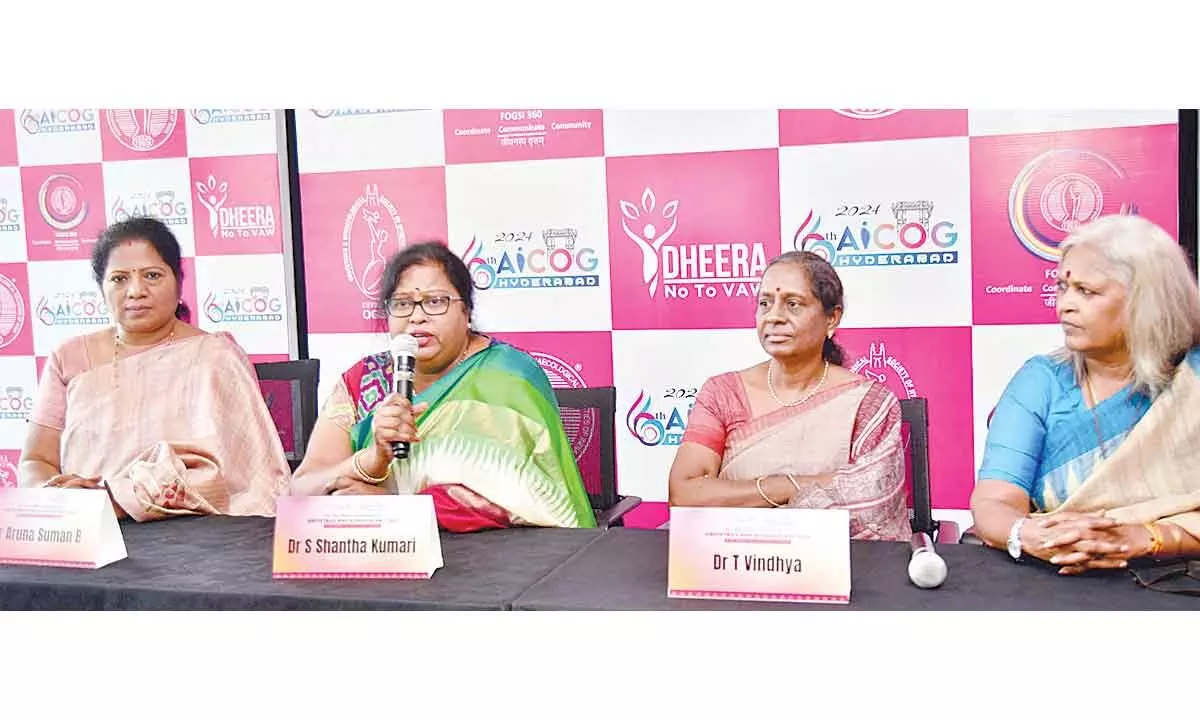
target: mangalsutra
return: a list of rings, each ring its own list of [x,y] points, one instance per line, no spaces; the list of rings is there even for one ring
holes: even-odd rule
[[[780,399],[774,387],[773,380],[773,373],[774,361],[773,359],[768,363],[767,376],[767,383],[769,392],[773,399],[782,406],[789,407],[800,405],[806,402],[817,392],[823,387],[826,379],[830,363],[826,360],[824,364],[824,369],[819,382],[807,393],[797,400],[790,402],[785,402]]]

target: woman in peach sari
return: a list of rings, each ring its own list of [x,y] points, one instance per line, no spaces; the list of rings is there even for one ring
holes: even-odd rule
[[[108,227],[93,251],[92,268],[116,327],[67,340],[50,355],[42,374],[19,471],[22,486],[106,489],[118,515],[144,521],[195,514],[274,515],[276,496],[285,493],[290,474],[286,458],[247,356],[226,333],[208,334],[184,322],[188,312],[180,297],[181,266],[179,245],[168,228],[156,220],[137,217]]]
[[[818,256],[808,252],[789,252],[773,260],[763,275],[757,313],[757,332],[769,360],[744,370],[725,373],[707,380],[699,391],[669,477],[670,501],[673,505],[700,506],[837,508],[849,510],[851,536],[857,539],[906,540],[911,537],[906,504],[899,400],[885,386],[844,369],[841,348],[831,339],[842,316],[843,290],[835,269]]]

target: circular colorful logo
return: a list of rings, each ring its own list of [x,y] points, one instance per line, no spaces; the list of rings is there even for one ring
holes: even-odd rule
[[[476,289],[481,291],[489,289],[495,282],[497,278],[496,269],[482,256],[483,250],[483,243],[473,236],[471,242],[462,255],[465,261],[472,280],[472,283]]]
[[[63,231],[73,230],[81,224],[86,216],[88,209],[84,194],[82,183],[71,175],[56,173],[48,177],[41,185],[38,195],[39,210],[46,223],[56,230]]]
[[[1015,178],[1009,194],[1008,211],[1011,227],[1023,247],[1038,258],[1057,263],[1061,256],[1060,244],[1077,228],[1105,214],[1136,214],[1136,207],[1126,195],[1127,174],[1109,158],[1089,150],[1067,148],[1050,150],[1039,155],[1024,166]]]
[[[589,409],[562,407],[559,412],[567,435],[572,445],[573,454],[577,459],[582,457],[592,444],[596,427],[598,423],[597,410]],[[536,360],[546,374],[552,387],[576,389],[587,387],[577,368],[572,366],[555,356],[540,352],[530,352],[531,356]]]
[[[655,418],[651,408],[651,398],[645,391],[640,391],[638,397],[630,407],[626,417],[627,428],[644,446],[653,447],[659,445],[666,437],[666,430],[662,422]]]
[[[6,347],[15,341],[24,327],[25,317],[25,300],[13,281],[4,275],[0,275],[0,350]]]
[[[138,152],[151,152],[163,146],[172,136],[178,124],[178,110],[160,109],[118,109],[105,111],[109,129],[117,140],[127,149]]]

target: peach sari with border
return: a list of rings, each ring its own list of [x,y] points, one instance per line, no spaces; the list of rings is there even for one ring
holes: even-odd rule
[[[710,379],[700,388],[682,441],[703,444],[722,456],[719,477],[752,484],[760,476],[789,473],[796,476],[833,474],[830,483],[806,483],[788,500],[787,507],[847,509],[851,515],[851,536],[856,539],[906,540],[912,537],[906,502],[905,474],[899,402],[889,389],[873,381],[851,382],[819,392],[801,406],[780,408],[752,418],[739,373],[731,372]]]
[[[87,360],[85,337],[69,342],[52,356],[43,377],[33,421],[61,430],[60,471],[102,478],[116,504],[139,523],[176,516],[212,514],[274,516],[277,495],[286,494],[291,470],[248,357],[226,332],[188,337],[95,367]]]

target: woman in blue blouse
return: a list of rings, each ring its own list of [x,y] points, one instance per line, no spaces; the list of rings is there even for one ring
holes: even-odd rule
[[[1057,311],[1066,345],[1054,353],[1029,359],[1008,385],[991,418],[982,464],[971,500],[975,534],[992,547],[1005,548],[1016,561],[1028,554],[1060,566],[1062,575],[1094,569],[1125,567],[1132,558],[1200,556],[1200,339],[1200,292],[1181,247],[1162,229],[1140,216],[1105,216],[1076,230],[1063,244],[1058,274]]]

